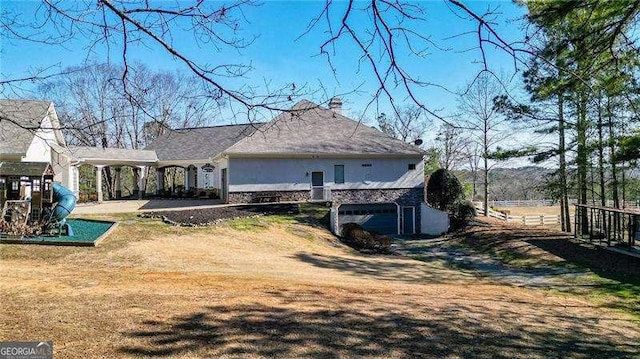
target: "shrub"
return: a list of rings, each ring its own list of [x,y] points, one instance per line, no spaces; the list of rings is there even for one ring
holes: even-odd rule
[[[430,177],[427,184],[427,202],[435,208],[448,212],[452,212],[457,203],[464,200],[464,190],[458,179],[449,171],[445,169],[437,169]]]
[[[378,253],[390,253],[391,241],[389,237],[373,232],[366,231],[359,225],[355,223],[347,223],[342,225],[342,236],[346,244],[358,250],[369,250]]]
[[[451,213],[450,219],[451,229],[454,230],[462,228],[466,226],[476,215],[476,210],[474,205],[469,201],[460,201],[455,204]]]

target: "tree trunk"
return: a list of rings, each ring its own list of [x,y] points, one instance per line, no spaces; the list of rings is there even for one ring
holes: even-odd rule
[[[579,204],[587,204],[587,178],[588,160],[587,137],[587,130],[588,126],[587,121],[587,107],[586,94],[584,90],[580,90],[578,97],[578,116],[576,129],[577,131],[577,156],[576,160],[578,179]],[[581,210],[582,216],[581,224],[582,223],[581,233],[588,233],[589,227],[588,229],[587,212]]]
[[[598,166],[600,189],[599,187],[600,202],[603,207],[606,206],[605,180],[604,157],[604,144],[603,125],[602,114],[601,101],[599,97],[598,104],[598,142],[597,146],[598,150]]]
[[[560,201],[561,205],[561,220],[562,230],[566,232],[571,232],[571,220],[569,212],[567,181],[566,156],[565,133],[564,108],[564,96],[561,92],[558,96],[558,118],[559,140],[559,170],[561,191],[560,195],[561,199]]]
[[[483,171],[484,196],[484,200],[483,207],[485,216],[488,216],[488,174],[489,170],[488,165],[488,154],[489,150],[488,145],[488,119],[484,119],[484,123],[483,146],[483,162],[484,166]]]
[[[608,97],[607,102],[607,115],[608,119],[609,141],[610,160],[611,172],[611,178],[612,196],[615,208],[620,208],[620,202],[618,190],[619,183],[618,182],[617,165],[614,157],[616,149],[615,148],[615,136],[612,116],[610,99]]]

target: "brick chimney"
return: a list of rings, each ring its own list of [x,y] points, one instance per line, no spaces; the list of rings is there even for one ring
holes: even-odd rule
[[[342,101],[339,97],[335,97],[331,99],[329,103],[329,108],[333,111],[338,114],[342,114]]]

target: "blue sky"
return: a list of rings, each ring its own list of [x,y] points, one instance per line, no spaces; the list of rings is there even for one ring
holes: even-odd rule
[[[244,34],[257,36],[256,42],[244,50],[223,49],[218,52],[210,46],[198,46],[187,36],[175,37],[174,46],[201,63],[213,64],[242,62],[253,65],[254,70],[243,78],[220,80],[228,87],[256,86],[266,93],[265,83],[272,89],[292,83],[299,85],[307,83],[310,89],[318,89],[321,85],[324,90],[306,97],[317,102],[326,95],[343,94],[345,113],[358,118],[371,97],[376,85],[370,67],[358,65],[359,52],[351,41],[344,39],[337,43],[336,52],[331,58],[337,71],[334,77],[325,56],[318,56],[320,45],[328,38],[324,22],[302,37],[310,21],[319,14],[325,3],[321,1],[266,1],[261,6],[244,9],[243,16],[248,22],[242,25]],[[451,49],[445,52],[431,47],[428,55],[421,58],[398,55],[404,66],[412,75],[455,91],[461,88],[477,74],[481,67],[477,62],[480,58],[475,34],[466,32],[475,30],[476,23],[456,16],[442,1],[426,1],[416,3],[426,9],[426,21],[414,29],[428,35],[440,46]],[[59,65],[63,67],[82,64],[87,60],[99,62],[110,61],[119,63],[121,55],[117,36],[111,45],[109,57],[105,46],[96,46],[88,53],[89,40],[80,35],[62,46],[20,42],[6,38],[3,33],[0,57],[0,71],[3,79],[21,77],[38,68]],[[501,13],[496,19],[498,31],[508,39],[515,40],[523,37],[519,27],[511,21],[523,15],[525,10],[508,1],[492,2],[470,1],[466,5],[481,14],[490,7]],[[146,41],[135,47],[130,46],[130,58],[144,63],[154,69],[170,70],[175,69],[186,71],[185,67],[155,46]],[[416,91],[426,105],[434,109],[441,109],[443,115],[454,112],[456,105],[455,95],[434,86]],[[40,3],[36,1],[1,1],[2,9],[19,15],[25,20],[32,19]],[[513,61],[507,54],[489,49],[488,58],[492,70],[509,72],[513,71]],[[336,9],[332,14],[332,23],[341,17],[340,8],[345,6],[346,2],[336,2]],[[354,18],[354,27],[370,23],[363,16]],[[399,103],[404,101],[404,93],[394,93]],[[372,108],[364,117],[375,118],[375,112]],[[389,111],[383,102],[379,111]],[[356,6],[365,6],[367,2],[357,2]]]

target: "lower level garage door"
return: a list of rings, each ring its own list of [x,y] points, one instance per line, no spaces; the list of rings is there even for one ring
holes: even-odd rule
[[[340,227],[346,223],[356,223],[363,227],[365,230],[377,232],[377,233],[394,235],[398,234],[398,222],[397,205],[394,203],[383,203],[379,204],[342,204],[338,209],[338,222]]]

